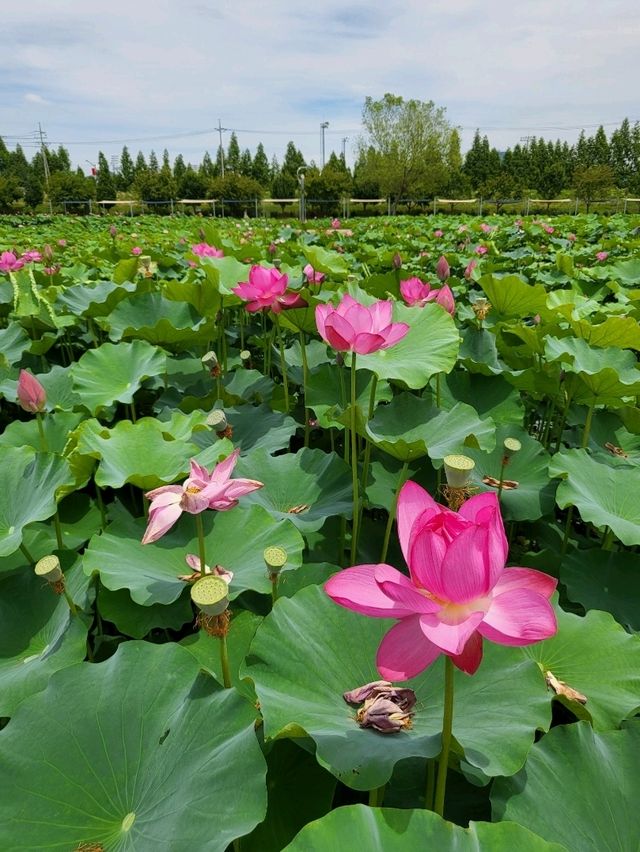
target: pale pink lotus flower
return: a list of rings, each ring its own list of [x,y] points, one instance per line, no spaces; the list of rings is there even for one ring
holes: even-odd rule
[[[212,568],[205,564],[204,575],[211,574],[220,577],[228,586],[233,579],[234,573],[226,569],[219,565],[217,565]],[[185,558],[186,563],[191,568],[194,575],[199,575],[201,572],[199,555],[194,554],[187,554]],[[178,578],[181,579],[192,579],[189,577],[183,577]]]
[[[486,254],[487,254],[488,250],[487,246],[479,245],[475,248],[475,253],[482,256]]]
[[[42,260],[42,256],[40,252],[36,250],[28,250],[22,254],[21,259],[27,263],[34,262],[39,262]]]
[[[423,307],[429,302],[434,302],[440,305],[452,315],[455,313],[455,302],[453,293],[448,285],[443,285],[442,288],[432,288],[429,283],[423,283],[419,278],[415,277],[401,281],[400,286],[400,292],[405,303],[411,307]]]
[[[134,246],[131,250],[131,254],[135,256],[139,256],[142,252],[142,248],[138,246]]]
[[[601,262],[605,261],[608,257],[609,256],[609,252],[605,251],[600,251],[596,253],[596,259]]]
[[[22,258],[17,258],[15,254],[9,251],[0,253],[0,272],[7,273],[21,269],[25,265],[26,261]]]
[[[440,229],[436,229],[434,232],[434,237],[439,238],[441,238],[444,234],[444,232]]]
[[[464,272],[464,276],[466,279],[470,279],[476,266],[477,266],[478,262],[474,257],[469,262]]]
[[[549,234],[553,234],[555,230],[553,226],[548,225],[544,225],[543,227],[546,233]]]
[[[182,513],[198,514],[207,509],[226,511],[236,506],[240,497],[263,487],[263,482],[247,479],[231,479],[231,474],[241,450],[237,449],[215,467],[211,474],[193,459],[190,463],[190,475],[182,485],[175,484],[160,487],[147,492],[145,496],[151,501],[148,524],[142,540],[142,545],[154,542],[164,535],[176,522]]]
[[[523,224],[523,220],[519,219],[515,219],[517,220],[514,220],[514,227],[519,228],[521,228]]]
[[[347,294],[342,299],[337,308],[327,304],[316,306],[316,324],[321,337],[331,346],[338,351],[350,351],[363,355],[391,347],[403,339],[410,329],[406,323],[392,323],[392,307],[391,301],[378,301],[369,306],[363,305]]]
[[[480,228],[480,230],[484,233],[489,233],[493,230],[491,226],[486,223],[481,223]]]
[[[315,270],[313,266],[309,263],[303,268],[303,272],[308,282],[308,283],[321,284],[325,279],[325,274]]]
[[[20,372],[17,387],[17,397],[19,405],[26,411],[33,413],[41,412],[45,409],[46,403],[46,393],[44,388],[38,380],[30,373],[23,369]]]
[[[450,268],[449,264],[447,260],[444,256],[441,256],[438,261],[436,265],[436,274],[440,281],[445,282],[449,278],[450,272]]]
[[[67,240],[65,239],[60,239],[56,242],[58,246],[63,248],[67,246]]]
[[[570,234],[567,234],[567,240],[573,242],[577,239],[576,234],[572,233],[568,233]]]
[[[365,615],[399,620],[384,637],[377,653],[376,665],[382,677],[392,681],[409,679],[417,675],[445,653],[460,670],[473,674],[481,663],[483,639],[509,646],[524,646],[549,638],[558,630],[555,615],[549,599],[558,581],[542,572],[522,567],[505,568],[508,550],[497,494],[488,492],[473,496],[454,512],[435,502],[423,488],[410,481],[402,487],[398,502],[398,533],[402,550],[410,572],[409,577],[387,564],[369,564],[352,567],[337,573],[325,585],[325,591],[339,605]]]
[[[308,303],[296,293],[291,291],[287,292],[288,276],[275,269],[254,265],[249,271],[249,282],[241,282],[232,291],[248,304],[245,305],[247,311],[253,313],[270,309],[276,314],[286,309],[305,307]]]
[[[222,249],[217,249],[216,247],[203,242],[191,246],[192,253],[198,256],[205,257],[223,257],[224,253]]]
[[[467,231],[468,229],[468,227],[466,225],[462,224],[458,227],[458,233],[462,233]]]

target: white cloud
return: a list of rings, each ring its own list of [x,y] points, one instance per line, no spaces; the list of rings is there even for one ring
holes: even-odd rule
[[[47,103],[47,102],[43,97],[36,93],[29,92],[24,95],[24,102],[36,104],[43,105]]]

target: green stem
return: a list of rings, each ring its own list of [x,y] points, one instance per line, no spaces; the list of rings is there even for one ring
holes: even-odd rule
[[[245,311],[244,307],[241,307],[239,315],[240,339],[240,349],[242,352],[245,348],[245,344],[244,319]]]
[[[407,478],[408,472],[408,462],[404,462],[398,481],[396,493],[391,508],[390,506],[389,515],[385,531],[383,545],[379,562],[384,563],[386,559],[388,550],[391,532],[396,515],[398,498],[399,493],[403,485]]]
[[[268,364],[268,340],[266,324],[266,312],[262,310],[261,315],[262,330],[263,348],[263,366],[265,374],[268,378],[269,375]]]
[[[280,364],[283,382],[285,405],[285,413],[288,413],[289,409],[289,390],[288,383],[287,368],[285,356],[284,345],[281,329],[278,315],[274,313],[275,321],[275,325],[278,342],[280,357]]]
[[[583,430],[581,445],[581,448],[586,448],[588,445],[593,415],[594,411],[595,403],[592,403],[589,407]]]
[[[310,429],[309,423],[310,415],[310,411],[307,406],[307,397],[308,363],[306,349],[306,344],[304,332],[301,330],[299,334],[300,339],[303,381],[304,409],[305,426],[304,441],[304,447],[309,447]]]
[[[504,480],[504,473],[508,458],[506,454],[502,458],[499,482],[497,493],[497,497],[499,501],[503,490]]]
[[[442,748],[439,760],[435,794],[434,811],[442,817],[444,812],[444,806],[448,764],[452,733],[454,690],[454,669],[453,664],[449,656],[445,654],[445,672],[444,705],[442,739]]]
[[[610,527],[606,526],[603,532],[601,546],[603,550],[612,550],[613,538],[614,538],[612,529]]]
[[[220,636],[220,656],[224,687],[228,689],[232,687],[229,663],[227,643],[226,635]]]
[[[200,569],[201,578],[205,576],[206,557],[205,552],[205,544],[203,524],[201,513],[197,513],[195,517],[196,526],[198,538]]]
[[[105,508],[102,494],[102,490],[96,483],[95,485],[97,501],[101,517],[101,528],[104,532],[107,523],[107,520]]]
[[[39,432],[41,447],[42,452],[49,452],[48,444],[44,430],[43,422],[41,413],[37,411],[36,418]]]
[[[435,783],[435,759],[427,759],[427,777],[426,784],[425,805],[425,809],[429,810],[433,810]]]
[[[382,807],[384,798],[385,790],[385,784],[377,788],[373,788],[369,790],[369,794],[368,803],[370,807]]]
[[[134,424],[137,422],[137,418],[135,405],[133,396],[131,400],[130,407],[131,419]]]
[[[77,608],[69,592],[68,592],[65,587],[64,592],[64,596],[69,607],[70,612],[72,617],[75,617],[77,614]]]
[[[358,454],[357,449],[356,416],[357,390],[356,379],[356,353],[353,351],[351,363],[351,415],[350,419],[351,425],[351,455],[353,502],[352,537],[351,546],[351,558],[352,564],[355,564],[357,555],[359,508]]]
[[[365,436],[365,449],[362,474],[362,484],[361,489],[363,497],[368,484],[368,476],[370,463],[371,449],[371,442]],[[375,400],[378,380],[377,375],[374,374],[372,381],[369,403],[368,414],[368,422],[372,419],[375,406]]]
[[[574,511],[574,505],[569,506],[567,514],[563,539],[561,550],[561,556],[564,556],[567,550]],[[586,448],[588,444],[595,404],[593,402],[589,407],[583,430],[581,444],[581,448]]]
[[[278,573],[272,573],[270,577],[272,586],[272,606],[275,605],[278,598]]]
[[[36,562],[32,555],[30,553],[26,546],[22,542],[19,546],[19,548],[22,553],[30,564],[31,566],[35,566]]]

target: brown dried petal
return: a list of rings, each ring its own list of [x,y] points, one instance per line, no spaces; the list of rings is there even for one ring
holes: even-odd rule
[[[519,487],[519,482],[512,480],[504,479],[502,483],[502,490],[511,490],[515,489]],[[484,484],[497,488],[500,486],[500,480],[490,476],[485,475],[482,480]]]
[[[383,733],[393,733],[411,727],[411,713],[401,711],[393,701],[382,696],[366,700],[363,706],[356,714],[356,720],[361,727],[371,727]]]
[[[583,705],[587,703],[587,697],[578,691],[569,686],[564,682],[557,679],[551,671],[547,671],[545,675],[545,679],[548,686],[554,691],[556,695],[562,696],[570,700],[575,701]]]
[[[344,700],[350,704],[359,704],[371,697],[373,691],[381,687],[388,688],[393,687],[390,682],[383,680],[371,682],[365,685],[346,692],[343,695]]]

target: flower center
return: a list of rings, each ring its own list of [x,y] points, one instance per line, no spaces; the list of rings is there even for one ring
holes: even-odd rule
[[[191,494],[196,494],[200,493],[202,489],[196,486],[192,485],[190,486],[189,486],[185,489],[186,493]]]

